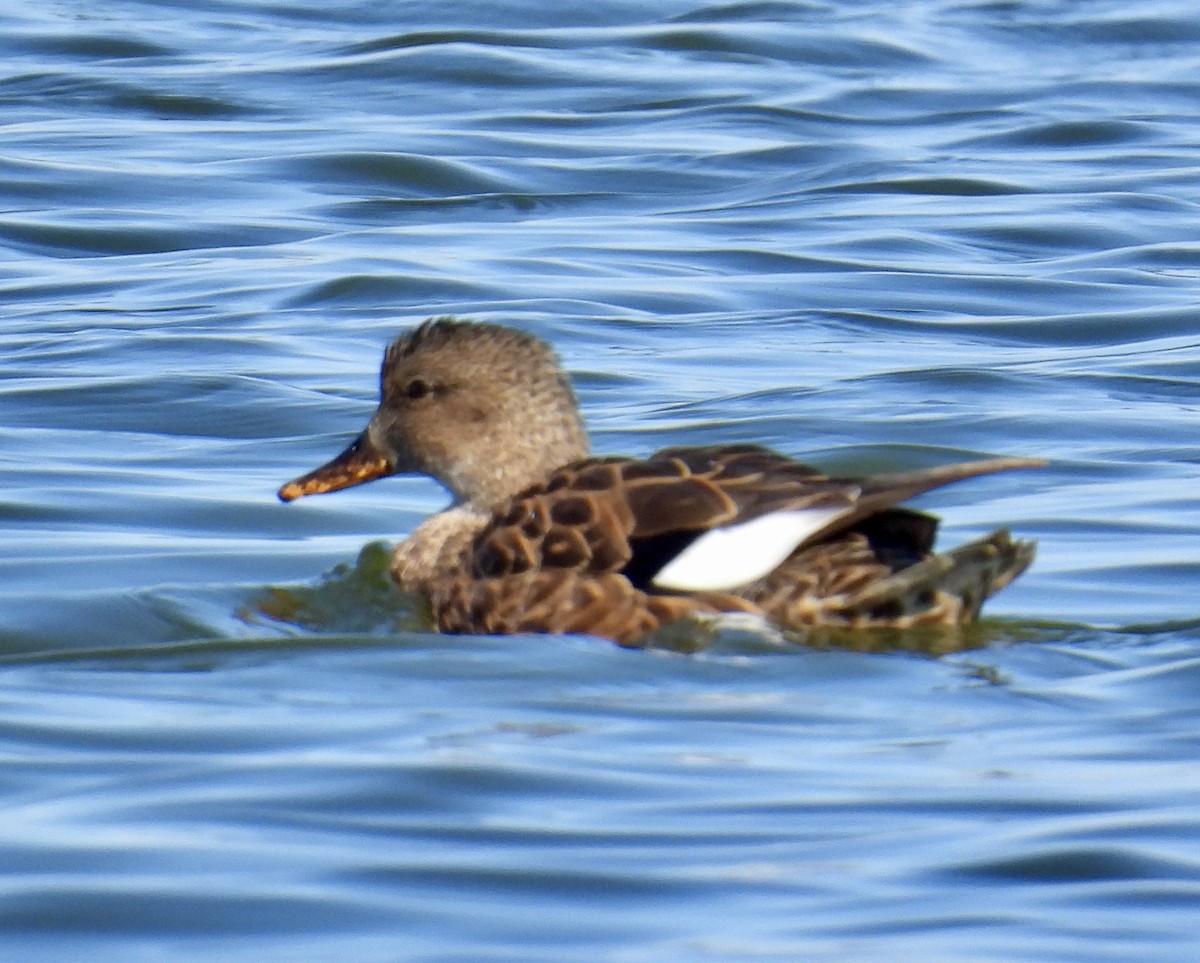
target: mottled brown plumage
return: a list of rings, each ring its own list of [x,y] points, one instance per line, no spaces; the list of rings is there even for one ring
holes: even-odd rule
[[[646,459],[587,458],[587,439],[574,397],[549,347],[529,335],[498,326],[436,319],[399,338],[387,351],[381,375],[381,404],[364,433],[339,458],[280,489],[283,500],[344,487],[396,472],[424,472],[443,482],[455,494],[455,505],[423,523],[395,552],[392,569],[400,588],[427,596],[441,630],[466,633],[584,632],[632,644],[664,625],[692,615],[738,612],[758,614],[784,627],[832,626],[858,628],[958,624],[974,620],[984,599],[1016,577],[1032,561],[1034,546],[1000,531],[941,555],[933,553],[936,518],[897,505],[924,491],[977,475],[1040,464],[1032,459],[1006,458],[856,479],[837,479],[756,445],[666,449]],[[732,532],[749,522],[774,530],[788,514],[799,520],[802,539],[785,545],[782,560],[745,582],[693,590],[672,587],[663,569],[685,551],[710,531]]]

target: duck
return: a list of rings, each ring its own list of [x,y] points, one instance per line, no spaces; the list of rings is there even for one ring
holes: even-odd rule
[[[901,504],[922,493],[974,477],[1045,464],[1037,458],[1003,457],[860,477],[831,476],[769,448],[751,443],[666,448],[646,457],[593,456],[579,403],[552,346],[532,334],[494,323],[439,317],[427,320],[397,337],[385,351],[380,373],[380,403],[363,431],[335,458],[279,488],[282,501],[349,488],[391,475],[419,473],[436,479],[452,495],[451,505],[422,522],[393,551],[389,568],[399,590],[427,599],[437,630],[458,634],[588,634],[633,647],[674,623],[746,614],[784,631],[900,629],[964,625],[976,619],[983,603],[1024,571],[1034,558],[1036,544],[1001,529],[947,551],[934,551],[938,517]]]

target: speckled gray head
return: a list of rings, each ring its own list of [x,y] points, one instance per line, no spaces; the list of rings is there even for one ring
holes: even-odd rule
[[[278,493],[282,500],[343,489],[394,473],[428,473],[452,491],[457,502],[496,505],[556,468],[587,455],[587,436],[574,394],[550,346],[533,335],[492,324],[437,317],[400,336],[386,350],[381,371],[381,402],[365,430],[346,450],[325,465],[283,486]]]

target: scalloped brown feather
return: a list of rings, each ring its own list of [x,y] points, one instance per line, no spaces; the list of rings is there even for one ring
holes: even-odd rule
[[[735,612],[755,613],[784,626],[905,627],[928,624],[956,624],[974,618],[983,599],[1016,576],[1032,560],[1032,547],[997,532],[975,556],[931,555],[936,518],[891,505],[914,494],[964,477],[1029,465],[1029,460],[999,459],[860,480],[833,479],[765,448],[738,446],[664,450],[648,459],[589,459],[558,469],[544,483],[523,491],[483,526],[450,567],[455,574],[408,587],[429,594],[441,630],[466,633],[585,632],[632,644],[665,624],[690,615]],[[681,594],[655,591],[650,583],[655,570],[687,540],[708,529],[776,510],[844,505],[849,521],[836,535],[799,548],[767,577],[725,593]],[[925,578],[892,583],[898,572],[913,571],[929,558],[948,559],[949,564],[929,567]],[[950,572],[970,587],[953,593],[946,586]]]

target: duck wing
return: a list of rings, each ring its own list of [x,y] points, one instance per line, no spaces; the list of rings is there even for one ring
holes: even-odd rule
[[[693,592],[724,592],[764,577],[797,552],[853,528],[868,533],[871,543],[891,552],[918,558],[931,551],[937,523],[934,517],[894,506],[925,491],[978,475],[1042,464],[1039,460],[1016,458],[993,459],[855,479],[831,478],[767,449],[741,445],[735,448],[667,449],[653,457],[683,463],[695,479],[710,484],[737,506],[736,516],[695,534],[666,558],[649,581],[658,590]]]
[[[546,482],[520,493],[476,538],[470,560],[477,577],[492,578],[538,570],[591,575],[620,572],[637,588],[661,592],[719,592],[762,578],[796,550],[886,511],[919,493],[968,477],[1037,464],[1034,460],[1006,458],[858,479],[836,479],[764,447],[740,445],[665,449],[647,459],[597,458],[581,461],[555,471]],[[934,526],[913,521],[927,516],[907,512],[894,517],[899,528],[931,541]]]

